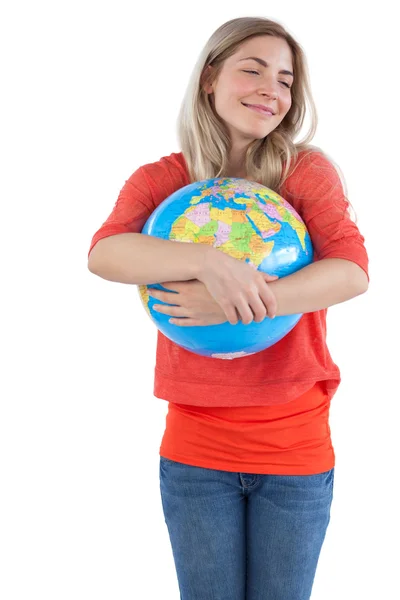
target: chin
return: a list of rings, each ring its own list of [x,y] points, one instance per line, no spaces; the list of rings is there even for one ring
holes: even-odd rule
[[[261,132],[260,131],[254,132],[247,132],[243,135],[248,139],[252,141],[264,139],[269,134],[273,131],[273,129]]]

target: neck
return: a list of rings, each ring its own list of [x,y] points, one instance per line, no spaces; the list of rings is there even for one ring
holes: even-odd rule
[[[245,178],[246,177],[246,173],[245,166],[243,162],[244,161],[236,161],[236,162],[231,160],[228,165],[227,172],[229,177]]]
[[[240,148],[232,148],[229,154],[228,168],[227,171],[229,177],[246,178],[245,160],[246,150],[247,146]]]

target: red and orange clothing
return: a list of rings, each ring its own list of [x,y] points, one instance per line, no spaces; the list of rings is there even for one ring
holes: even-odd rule
[[[266,474],[312,474],[327,471],[335,465],[335,458],[330,436],[329,419],[330,402],[340,383],[340,370],[333,361],[326,344],[326,309],[304,314],[296,326],[279,342],[259,353],[233,360],[223,360],[196,355],[180,347],[158,331],[155,372],[154,395],[169,402],[165,431],[160,449],[160,455],[190,465],[239,472]],[[304,220],[313,244],[315,261],[327,258],[342,258],[356,263],[368,274],[368,259],[363,237],[349,215],[348,205],[339,176],[331,163],[318,151],[300,153],[294,170],[277,192],[291,204]],[[146,220],[160,203],[178,189],[190,183],[186,162],[182,153],[174,153],[156,162],[144,165],[135,171],[125,183],[110,215],[93,237],[89,250],[102,238],[123,233],[140,232]]]

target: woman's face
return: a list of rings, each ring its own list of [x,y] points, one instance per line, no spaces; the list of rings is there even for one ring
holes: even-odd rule
[[[255,139],[262,139],[275,129],[283,119],[291,107],[291,92],[290,88],[293,82],[293,68],[291,50],[286,40],[266,35],[252,38],[245,41],[235,53],[225,61],[217,79],[210,84],[203,86],[206,92],[213,95],[214,108],[227,127],[231,137],[232,149],[241,150]],[[258,105],[262,107],[270,107],[274,114],[272,115],[265,111],[259,111],[246,105]]]

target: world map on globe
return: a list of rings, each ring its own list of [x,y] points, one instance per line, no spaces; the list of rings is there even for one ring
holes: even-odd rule
[[[234,258],[244,261],[254,268],[281,277],[289,274],[309,264],[313,256],[311,241],[304,222],[291,205],[277,193],[259,183],[237,178],[217,178],[193,183],[178,190],[160,204],[148,219],[142,232],[175,242],[198,243],[210,245]],[[160,302],[153,299],[148,292],[149,287],[164,289],[160,284],[148,285],[139,285],[139,292],[145,309],[163,333],[187,349],[215,358],[237,358],[255,353],[281,339],[298,321],[301,315],[289,315],[246,325],[239,323],[234,326],[229,323],[210,326],[180,328],[169,323],[169,317],[153,310],[152,305]]]

